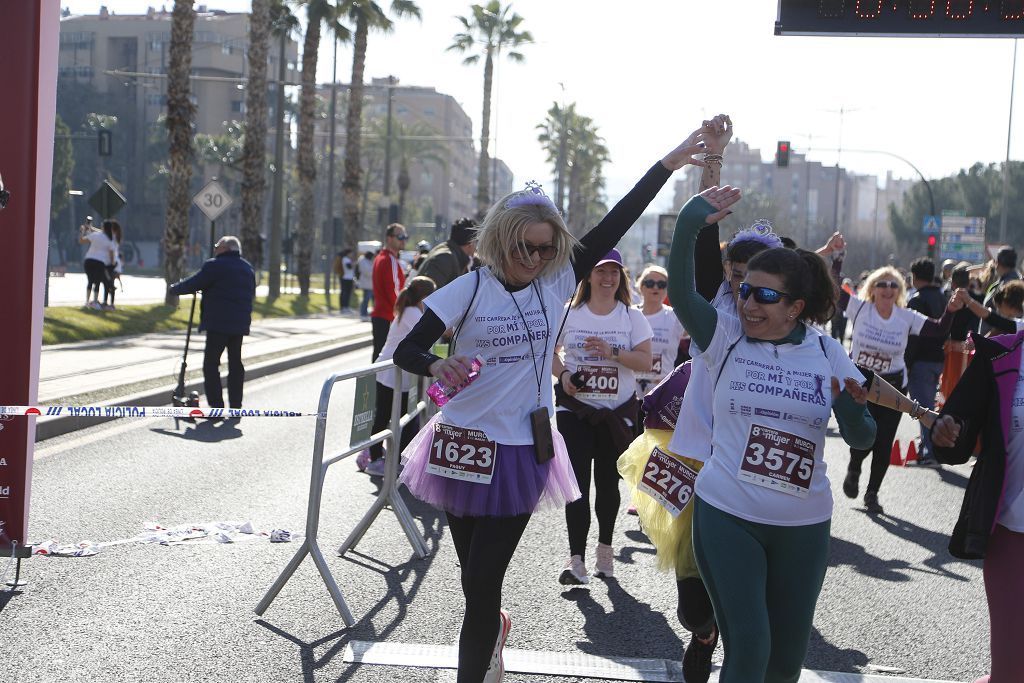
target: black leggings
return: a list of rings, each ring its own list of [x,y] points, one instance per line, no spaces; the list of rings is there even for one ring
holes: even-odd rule
[[[89,300],[98,300],[99,296],[99,289],[101,284],[106,287],[107,279],[105,263],[96,259],[89,258],[84,260],[83,266],[87,277],[87,293],[86,298],[88,303]]]
[[[564,439],[582,497],[568,504],[565,509],[570,555],[579,555],[583,560],[591,521],[589,496],[592,470],[596,493],[594,509],[598,522],[598,542],[611,546],[616,518],[620,507],[619,476],[616,464],[620,454],[615,447],[606,427],[592,425],[578,418],[572,412],[560,411],[556,415],[558,429]]]
[[[385,386],[378,381],[376,385],[376,404],[375,417],[372,430],[376,433],[390,426],[392,411],[393,389]],[[403,451],[419,430],[419,418],[417,417],[409,422],[402,430],[400,441],[400,447]],[[371,459],[376,460],[384,456],[382,442],[370,447]],[[401,399],[402,411],[406,410],[408,405],[408,392],[402,392]]]
[[[902,414],[901,412],[886,408],[868,401],[867,408],[877,424],[876,438],[871,450],[850,449],[851,457],[849,467],[850,472],[860,473],[862,463],[868,454],[872,455],[870,475],[866,490],[875,493],[879,491],[882,482],[889,466],[892,447]],[[900,389],[904,394],[906,389]]]
[[[700,577],[690,577],[683,579],[677,579],[677,591],[678,595],[677,610],[677,616],[682,626],[700,638],[706,638],[712,634],[715,624],[715,617],[714,610],[710,597],[704,584]]]
[[[115,304],[116,278],[115,266],[110,265],[105,267],[106,277],[104,281],[104,305],[106,305],[109,297],[109,304],[112,308]]]
[[[446,512],[447,521],[460,563],[462,587],[466,605],[459,642],[457,683],[479,683],[483,680],[490,662],[498,633],[502,583],[515,550],[530,519],[530,514],[511,517],[459,517]]]

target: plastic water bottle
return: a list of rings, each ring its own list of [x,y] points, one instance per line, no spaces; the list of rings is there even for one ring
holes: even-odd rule
[[[481,356],[477,355],[471,363],[471,370],[466,380],[460,385],[453,387],[449,387],[440,380],[435,381],[427,390],[427,394],[438,407],[442,407],[459,392],[469,385],[479,376],[479,372],[484,362]]]

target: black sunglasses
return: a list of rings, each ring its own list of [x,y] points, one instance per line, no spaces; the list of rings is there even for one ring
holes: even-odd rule
[[[667,281],[661,280],[646,279],[641,282],[642,286],[649,288],[665,289],[667,286]]]
[[[878,288],[882,288],[899,289],[900,286],[898,282],[889,280],[882,280],[874,283],[874,287]]]
[[[400,235],[393,235],[391,236],[400,241],[407,241],[409,237],[407,234],[402,234]]]
[[[756,302],[762,304],[772,304],[779,303],[785,297],[790,297],[790,294],[766,287],[756,287],[744,282],[739,285],[739,297],[744,300],[748,299],[752,293]]]
[[[555,259],[558,253],[557,247],[550,245],[534,245],[523,242],[517,243],[517,255],[525,255],[531,257],[535,254],[539,256],[541,260],[549,261]]]

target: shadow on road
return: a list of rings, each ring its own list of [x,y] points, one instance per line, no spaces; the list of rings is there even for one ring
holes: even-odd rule
[[[585,618],[583,630],[587,638],[577,641],[576,645],[581,652],[603,656],[666,658],[673,659],[674,655],[665,652],[664,642],[678,643],[677,657],[682,656],[682,643],[662,612],[653,610],[649,604],[640,601],[624,589],[615,578],[603,579],[592,577],[589,590],[581,588],[573,588],[561,593],[564,599],[575,602]],[[610,611],[592,597],[591,590],[601,590],[602,586],[606,586],[611,605]]]
[[[364,613],[354,615],[359,621],[352,627],[338,630],[311,641],[306,641],[263,619],[257,619],[255,623],[276,635],[288,640],[298,647],[303,682],[312,683],[315,679],[315,673],[328,667],[336,655],[343,652],[350,640],[385,641],[405,618],[435,557],[444,528],[442,513],[415,498],[402,488],[402,496],[411,513],[422,525],[429,554],[422,560],[414,555],[410,560],[398,565],[390,565],[366,553],[351,549],[341,558],[357,567],[377,573],[384,579],[385,585],[381,599]],[[373,620],[394,602],[394,617],[378,628]],[[360,664],[350,664],[337,680],[344,681],[351,679],[360,668]],[[328,645],[328,649],[318,655],[316,650]],[[389,514],[387,507],[381,514]],[[334,549],[325,549],[326,555]]]
[[[243,432],[239,428],[240,420],[236,418],[228,418],[223,420],[215,420],[205,419],[197,421],[194,426],[187,425],[183,431],[161,427],[151,428],[152,433],[177,437],[183,439],[200,442],[213,443],[239,438],[243,436]]]
[[[654,555],[656,551],[650,540],[642,530],[630,529],[625,532],[625,536],[632,541],[641,545],[630,545],[622,546],[619,552],[619,560],[625,564],[635,564],[634,554],[641,554]]]
[[[869,657],[858,649],[840,649],[825,639],[817,627],[813,627],[811,632],[808,650],[805,660],[804,667],[816,670],[842,672],[856,672],[869,663]]]
[[[863,546],[832,535],[830,549],[829,566],[836,567],[844,565],[850,566],[860,574],[884,581],[902,582],[911,580],[910,575],[904,572],[911,569],[911,564],[903,560],[883,560],[867,552]]]
[[[952,557],[948,551],[949,534],[932,531],[919,526],[908,521],[888,514],[867,515],[868,519],[890,533],[902,539],[916,544],[932,553],[932,556],[923,561],[923,565],[941,575],[961,581],[968,581],[969,578],[950,569],[945,565],[952,563],[959,564],[963,562]],[[915,571],[923,571],[918,567],[910,567]],[[950,525],[954,522],[950,518]]]

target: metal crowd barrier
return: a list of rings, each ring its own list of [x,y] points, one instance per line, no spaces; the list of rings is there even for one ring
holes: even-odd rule
[[[396,485],[401,451],[400,442],[402,428],[417,416],[427,412],[427,404],[424,388],[426,378],[418,378],[417,405],[407,413],[401,404],[403,371],[391,361],[384,361],[342,373],[333,374],[324,382],[321,391],[315,432],[305,535],[301,546],[255,608],[256,615],[263,614],[307,555],[311,556],[346,626],[353,626],[355,621],[321,551],[317,537],[319,527],[322,492],[327,469],[332,465],[373,445],[387,441],[383,486],[377,498],[338,549],[338,554],[342,555],[356,545],[386,505],[390,506],[416,554],[423,559],[428,553],[428,548],[406,505],[398,493]],[[394,394],[389,428],[374,434],[367,440],[350,446],[343,451],[325,459],[324,454],[328,415],[333,387],[338,382],[374,374],[382,370],[394,371]]]

